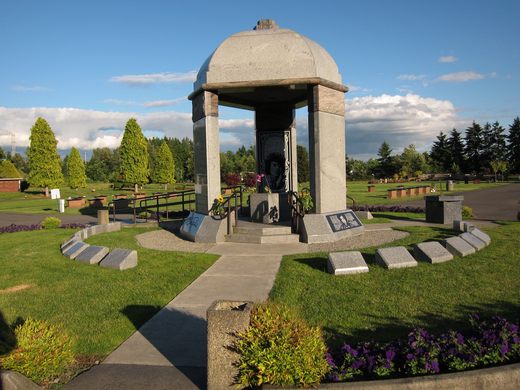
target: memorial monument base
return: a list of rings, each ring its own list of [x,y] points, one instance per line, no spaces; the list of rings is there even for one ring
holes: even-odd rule
[[[184,221],[180,228],[180,233],[182,237],[193,242],[204,243],[213,243],[224,242],[227,231],[227,218],[221,219],[217,217],[207,215],[195,212],[190,212],[189,216]],[[234,219],[232,216],[231,221],[234,226]]]
[[[363,234],[364,230],[364,226],[352,210],[348,209],[322,214],[308,214],[303,217],[300,229],[300,240],[307,243],[321,243],[338,241],[338,240]]]

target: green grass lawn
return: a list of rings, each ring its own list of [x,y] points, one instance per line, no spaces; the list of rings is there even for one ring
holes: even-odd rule
[[[374,192],[369,193],[367,189],[368,185],[367,181],[347,181],[347,194],[354,199],[357,205],[380,205],[405,203],[409,201],[419,200],[423,199],[424,195],[420,195],[403,198],[393,199],[387,199],[387,189],[398,188],[398,185],[402,185],[406,188],[424,185],[435,185],[434,183],[428,181],[420,182],[381,184],[376,184]],[[464,184],[463,182],[455,183],[453,192],[449,192],[445,191],[445,182],[436,182],[436,188],[435,194],[441,194],[448,195],[461,192],[497,187],[509,183],[488,183],[472,184],[474,183]],[[352,200],[348,199],[348,205],[352,206]]]
[[[39,214],[41,213],[58,214],[57,206],[58,206],[57,200],[53,200],[45,197],[42,189],[36,189],[30,188],[24,192],[12,193],[0,193],[0,212],[11,212],[28,214],[35,213]],[[84,196],[88,199],[101,195],[111,196],[117,194],[126,194],[131,195],[132,191],[127,190],[113,189],[109,183],[89,183],[86,188],[77,189],[72,189],[68,187],[60,187],[60,194],[63,199]],[[154,192],[164,192],[164,185],[154,184],[149,184],[144,186],[142,192],[152,196]],[[96,213],[96,209],[89,210],[88,208],[65,208],[65,214],[76,215],[83,213]],[[189,189],[193,188],[192,184],[177,183],[179,184],[169,185],[168,191],[181,190]]]
[[[214,255],[155,251],[138,247],[134,235],[150,230],[143,228],[126,228],[119,232],[100,235],[89,239],[89,243],[137,250],[139,262],[137,268],[121,271],[89,265],[66,259],[60,252],[59,244],[73,234],[74,230],[53,230],[0,234],[0,311],[7,323],[12,323],[18,318],[28,318],[43,319],[55,324],[61,324],[76,340],[75,354],[105,356],[132,334],[142,324],[186,287],[212,264],[219,257]],[[16,292],[5,292],[1,291],[24,284],[29,285],[27,289]]]
[[[491,245],[477,254],[434,265],[419,263],[418,267],[404,269],[386,270],[374,263],[375,247],[361,250],[369,265],[369,273],[348,276],[334,277],[326,272],[327,253],[320,253],[285,256],[270,295],[270,300],[287,304],[298,309],[302,316],[312,324],[322,326],[330,343],[332,335],[339,334],[339,339],[351,342],[370,340],[388,340],[406,335],[413,326],[425,327],[434,331],[443,331],[449,328],[464,328],[467,324],[467,315],[475,312],[487,315],[500,314],[517,321],[520,315],[520,250],[518,244],[518,237],[520,233],[520,223],[507,223],[502,226],[487,230],[492,239]],[[405,245],[410,249],[412,244],[428,240],[438,240],[454,233],[449,230],[437,228],[409,227],[410,236],[385,246]]]

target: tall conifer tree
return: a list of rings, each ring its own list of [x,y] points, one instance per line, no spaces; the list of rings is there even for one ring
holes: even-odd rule
[[[153,162],[152,181],[156,183],[164,184],[166,190],[167,184],[175,183],[174,176],[174,170],[175,170],[173,157],[170,149],[166,141],[164,139],[155,153]]]
[[[49,196],[49,187],[53,187],[58,186],[63,183],[63,177],[61,169],[60,157],[57,151],[57,141],[51,128],[45,119],[39,117],[31,129],[30,141],[30,145],[27,150],[27,154],[29,165],[29,173],[27,179],[31,186],[40,187],[45,187],[45,196]]]
[[[473,122],[471,126],[466,130],[465,141],[465,151],[467,159],[467,167],[468,173],[473,172],[477,174],[481,172],[482,166],[482,161],[483,133],[482,127],[477,123]]]
[[[520,118],[516,117],[511,125],[510,124],[509,133],[507,137],[508,143],[507,152],[507,156],[509,164],[509,168],[510,172],[520,173]]]
[[[70,187],[74,189],[86,187],[86,182],[85,165],[82,159],[78,150],[73,147],[68,157],[66,169],[68,182]]]
[[[136,193],[138,191],[138,186],[148,182],[149,172],[149,165],[147,143],[140,127],[135,119],[131,117],[126,124],[124,133],[120,148],[120,153],[121,171],[124,181],[128,183],[134,184]]]

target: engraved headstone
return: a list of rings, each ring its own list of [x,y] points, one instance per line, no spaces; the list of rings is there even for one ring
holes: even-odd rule
[[[463,257],[472,254],[476,252],[474,247],[461,238],[457,236],[453,237],[450,237],[445,240],[445,246],[447,250],[455,256],[459,256]]]
[[[368,272],[369,270],[367,265],[363,258],[362,254],[358,251],[350,251],[348,252],[340,252],[330,253],[329,255],[327,264],[328,272],[334,275],[341,275],[361,273]]]
[[[361,227],[362,225],[359,219],[353,211],[349,210],[345,211],[339,213],[328,215],[326,217],[330,227],[333,232],[337,232],[354,228]]]
[[[65,250],[62,252],[64,256],[68,257],[70,259],[74,259],[83,251],[89,247],[89,245],[83,242],[79,241],[71,245]]]
[[[408,251],[405,247],[401,246],[399,247],[395,247],[381,248],[376,251],[375,258],[376,262],[384,267],[388,269],[400,268],[411,267],[417,266],[417,262]]]
[[[484,242],[488,245],[491,243],[491,238],[487,234],[480,230],[476,228],[469,232]]]
[[[459,237],[466,241],[467,242],[477,250],[477,251],[482,249],[486,247],[486,243],[475,236],[472,234],[467,232],[459,235]]]
[[[91,264],[97,264],[109,253],[109,249],[107,247],[99,246],[89,246],[76,257],[76,260],[84,263]]]
[[[136,266],[138,261],[137,256],[137,252],[134,250],[115,248],[101,261],[100,266],[110,268],[121,270],[132,268]]]
[[[438,242],[435,241],[431,242],[427,242],[419,243],[414,246],[413,253],[414,257],[418,260],[434,264],[443,262],[448,261],[453,259],[453,255],[444,247]]]

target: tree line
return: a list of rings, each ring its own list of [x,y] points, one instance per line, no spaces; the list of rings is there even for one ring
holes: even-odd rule
[[[364,161],[346,157],[347,176],[353,179],[378,178],[402,178],[417,177],[424,173],[470,174],[477,176],[485,174],[510,173],[520,173],[520,118],[516,117],[510,126],[507,135],[504,127],[497,122],[487,123],[483,126],[475,122],[465,130],[464,134],[456,129],[446,132],[441,131],[429,152],[419,153],[413,144],[405,147],[401,154],[394,155],[388,143],[384,141],[378,151],[378,157]]]
[[[50,126],[43,118],[38,118],[31,130],[30,145],[27,149],[27,159],[18,153],[6,153],[0,147],[0,177],[25,176],[31,186],[42,187],[57,186],[65,182],[73,188],[85,187],[88,180],[95,182],[119,182],[138,186],[151,182],[165,184],[176,182],[190,182],[194,180],[194,144],[190,138],[179,139],[171,137],[145,139],[136,120],[132,118],[127,122],[121,144],[117,149],[97,148],[93,150],[91,159],[85,164],[76,148],[72,148],[71,152],[62,161],[57,151],[57,142]],[[441,131],[429,152],[418,152],[413,144],[405,147],[402,153],[395,155],[386,140],[382,143],[375,158],[364,161],[346,157],[346,176],[353,179],[380,178],[404,178],[417,177],[424,173],[442,173],[479,175],[493,173],[520,173],[520,117],[515,117],[506,135],[505,128],[497,122],[481,125],[475,122],[462,133],[455,129],[445,133]],[[242,146],[235,152],[229,151],[220,153],[220,163],[221,178],[233,174],[256,171],[256,154],[254,146]],[[301,145],[297,145],[298,182],[307,182],[309,178],[309,157],[307,149]]]

